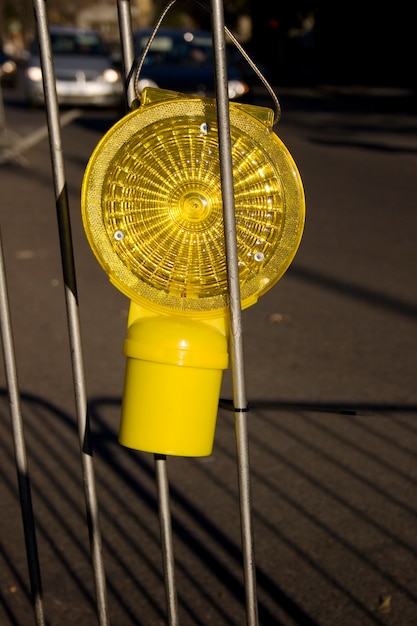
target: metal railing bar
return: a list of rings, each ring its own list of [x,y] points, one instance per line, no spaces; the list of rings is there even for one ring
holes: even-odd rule
[[[230,140],[230,125],[227,77],[225,30],[223,4],[222,0],[211,0],[214,53],[218,127],[219,131],[219,149],[227,266],[230,316],[230,344],[235,421],[241,525],[246,602],[246,616],[248,626],[258,626],[258,614],[252,519],[248,437],[247,430],[247,404],[245,384],[239,275],[235,215],[233,170]]]
[[[16,466],[27,558],[35,622],[37,626],[45,626],[46,623],[44,613],[41,576],[37,544],[35,522],[32,501],[30,480],[26,452],[18,380],[15,357],[13,335],[9,306],[8,294],[1,233],[0,234],[0,320],[3,349],[3,354],[8,391]]]
[[[173,548],[171,520],[169,498],[169,487],[167,475],[167,460],[165,455],[155,454],[154,458],[158,496],[158,502],[160,526],[165,587],[168,615],[168,622],[169,626],[179,626],[177,598],[175,579],[174,552]]]
[[[73,377],[81,459],[89,536],[96,595],[98,617],[100,626],[109,626],[106,585],[104,568],[93,462],[83,361],[80,327],[78,311],[78,303],[67,186],[66,184],[55,77],[45,0],[33,0],[44,85],[46,114],[48,127],[53,179],[55,191],[62,266],[65,286],[65,295]]]
[[[125,91],[126,105],[129,110],[135,98],[135,88],[134,81],[128,79],[134,64],[135,57],[134,53],[133,38],[132,24],[130,4],[130,0],[117,0],[119,29],[121,48],[123,70],[125,81]]]

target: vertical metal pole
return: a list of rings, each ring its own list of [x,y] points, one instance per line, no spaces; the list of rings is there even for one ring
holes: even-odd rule
[[[124,77],[127,81],[134,62],[134,52],[131,14],[130,5],[130,0],[117,0],[118,11],[119,27],[121,46]],[[132,103],[135,98],[135,90],[134,83],[131,79],[126,86],[125,93],[127,108],[130,108]]]
[[[6,277],[4,263],[2,243],[0,233],[0,318],[4,360],[9,399],[18,482],[29,572],[35,620],[37,626],[45,626],[45,621],[42,596],[42,587],[33,510],[32,505],[30,481],[27,462],[17,375],[15,360],[13,337],[8,300]]]
[[[158,503],[161,534],[163,565],[164,569],[165,587],[168,615],[168,622],[169,626],[178,626],[179,624],[175,576],[174,557],[169,499],[169,489],[167,475],[167,461],[165,455],[155,454],[154,457],[155,461],[156,477],[158,492]]]
[[[98,511],[88,413],[78,310],[77,291],[67,188],[65,178],[62,143],[60,129],[59,112],[55,81],[55,77],[45,0],[33,0],[39,43],[45,95],[45,101],[56,203],[62,264],[65,286],[65,293],[71,354],[82,468],[93,569],[97,600],[98,617],[100,626],[109,626],[106,589]]]
[[[178,608],[175,578],[175,567],[169,497],[169,486],[167,474],[167,460],[165,455],[155,454],[154,459],[156,476],[157,492],[163,566],[168,619],[169,626],[179,626]],[[123,66],[125,81],[129,77],[134,61],[134,54],[130,4],[130,0],[118,0],[118,10]],[[129,109],[136,96],[134,83],[132,79],[127,83],[126,94],[127,105]]]
[[[224,23],[224,16],[222,0],[211,0],[215,67],[221,177],[228,277],[230,303],[231,352],[238,471],[244,572],[247,614],[247,626],[258,626],[258,614],[254,552],[251,512],[251,500],[249,454],[247,427],[247,405],[245,385],[240,296],[234,198],[233,170],[231,153],[229,108]]]

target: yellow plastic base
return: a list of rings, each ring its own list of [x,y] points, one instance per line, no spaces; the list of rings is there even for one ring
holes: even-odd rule
[[[122,415],[119,433],[119,442],[124,446],[138,450],[169,455],[184,456],[207,456],[212,453],[218,408],[218,403],[222,377],[222,371],[162,364],[134,359],[129,359],[127,364],[122,409]]]
[[[222,376],[222,370],[228,367],[227,339],[223,319],[215,324],[178,316],[150,315],[132,302],[127,335],[124,345],[124,352],[127,358],[119,438],[119,442],[126,447],[149,452],[181,456],[206,456],[212,454]]]

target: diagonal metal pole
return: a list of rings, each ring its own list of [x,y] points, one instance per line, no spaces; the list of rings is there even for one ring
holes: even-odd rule
[[[35,522],[32,504],[30,480],[27,461],[17,375],[14,350],[13,335],[8,300],[7,286],[2,243],[0,234],[0,315],[1,333],[3,345],[3,353],[8,391],[17,474],[28,565],[35,621],[37,626],[46,626],[44,614],[41,577],[37,544]]]
[[[218,128],[219,132],[219,148],[227,265],[229,297],[230,301],[230,332],[234,406],[241,521],[243,559],[245,586],[247,622],[248,626],[258,626],[258,613],[252,520],[248,435],[247,430],[247,403],[245,385],[240,295],[234,197],[233,170],[230,139],[230,125],[227,74],[224,14],[222,0],[211,0],[216,86]]]
[[[65,287],[65,293],[74,387],[80,446],[81,460],[93,570],[96,593],[98,617],[100,626],[109,626],[106,588],[95,481],[84,371],[78,305],[77,290],[68,197],[64,165],[55,77],[45,0],[33,0],[39,44],[45,95],[45,101],[56,203],[62,264]]]
[[[168,622],[169,626],[179,626],[178,606],[175,575],[175,567],[169,494],[169,487],[167,467],[167,459],[165,455],[155,454],[154,459],[160,527],[162,560],[164,575]],[[130,0],[118,0],[118,12],[123,68],[126,84],[126,94],[127,107],[131,106],[135,98],[135,90],[134,81],[129,79],[135,60],[134,55],[130,4]]]

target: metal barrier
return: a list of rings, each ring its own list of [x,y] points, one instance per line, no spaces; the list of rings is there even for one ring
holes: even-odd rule
[[[91,561],[94,574],[98,618],[100,626],[108,626],[110,622],[108,606],[93,458],[91,444],[77,298],[77,287],[58,104],[45,0],[33,0],[44,82],[45,102],[62,263],[65,286],[65,296],[72,360],[72,366],[82,472],[85,490],[86,515],[91,545]],[[234,222],[234,199],[230,144],[230,135],[224,42],[224,27],[222,0],[212,0],[212,20],[217,81],[219,132],[219,150],[221,166],[230,297],[230,317],[234,382],[234,403],[242,533],[242,546],[246,599],[247,622],[249,626],[258,625],[258,613],[251,508],[250,477],[247,426],[247,405],[245,389],[235,227]],[[38,626],[45,626],[47,622],[44,607],[41,576],[36,537],[34,512],[32,507],[30,479],[27,466],[23,428],[3,258],[1,253],[0,278],[0,301],[1,323],[17,471],[35,621]],[[168,621],[171,626],[179,625],[169,497],[169,488],[165,455],[155,454],[155,465],[166,592]],[[117,0],[123,63],[127,76],[134,60],[130,6],[130,0]],[[126,92],[127,103],[133,102],[132,81]],[[10,156],[19,155],[17,142],[11,149]]]

